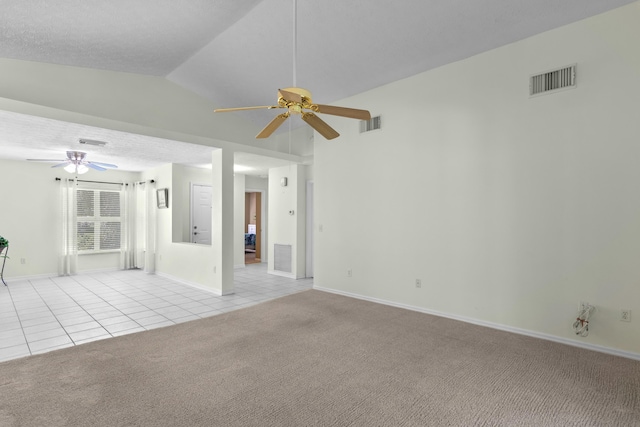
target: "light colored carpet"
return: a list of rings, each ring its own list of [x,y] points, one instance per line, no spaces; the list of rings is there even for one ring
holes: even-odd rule
[[[640,362],[602,354],[419,313],[311,290],[226,314],[164,328],[91,343],[0,364],[0,426],[7,426],[468,426],[640,426]]]

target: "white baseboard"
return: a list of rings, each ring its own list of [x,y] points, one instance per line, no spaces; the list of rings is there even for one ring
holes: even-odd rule
[[[410,310],[451,319],[504,331],[546,340],[581,348],[636,360],[640,360],[640,354],[588,343],[581,342],[548,334],[510,326],[452,314],[437,311],[409,305],[361,295],[337,290],[314,285],[313,289],[382,304]]]
[[[233,292],[228,294],[224,294],[215,289],[210,288],[200,284],[194,282],[190,282],[180,278],[165,273],[157,272],[155,274],[162,277],[169,279],[176,282],[202,290],[209,292],[217,296],[220,296],[232,294]]]
[[[111,268],[94,269],[80,270],[75,274],[88,274],[105,273],[119,271],[125,271],[130,269],[124,269],[109,267]]]
[[[4,277],[5,282],[10,283],[7,281],[35,280],[62,277],[69,276],[69,277],[82,274],[91,274],[107,272],[124,271],[118,268],[106,268],[104,269],[100,269],[84,270],[78,271],[72,275],[61,275],[56,272],[54,273],[47,273],[32,275],[20,276]]]
[[[274,270],[268,270],[267,273],[270,274],[285,277],[293,279],[296,279],[296,276],[292,273],[283,272]]]

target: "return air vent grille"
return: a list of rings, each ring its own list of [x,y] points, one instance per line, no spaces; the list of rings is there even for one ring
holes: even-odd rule
[[[368,120],[362,120],[360,123],[360,132],[362,133],[374,130],[380,129],[381,127],[381,116],[375,116]]]
[[[531,96],[552,92],[567,88],[575,87],[576,81],[576,64],[563,68],[536,75],[530,77],[530,82],[529,87]]]
[[[277,271],[290,273],[292,270],[292,246],[290,245],[274,244],[274,270]]]

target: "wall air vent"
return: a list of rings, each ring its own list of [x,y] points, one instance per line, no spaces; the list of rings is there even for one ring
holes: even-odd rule
[[[364,120],[360,121],[360,132],[362,133],[374,130],[380,129],[381,127],[381,116],[375,116],[368,120]]]
[[[274,244],[274,270],[277,271],[291,273],[292,271],[292,246],[290,245]]]
[[[554,70],[536,75],[530,76],[529,89],[530,96],[533,96],[558,91],[564,89],[571,88],[576,86],[576,65],[572,65],[563,68]]]

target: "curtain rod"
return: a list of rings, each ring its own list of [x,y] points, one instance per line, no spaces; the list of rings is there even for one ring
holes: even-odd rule
[[[76,182],[96,183],[106,184],[125,185],[125,183],[110,182],[100,181],[82,180],[76,180]],[[60,181],[62,179],[58,177],[55,178],[56,181]]]
[[[128,185],[128,183],[121,183],[109,182],[99,181],[81,180],[76,180],[77,182],[94,183],[108,184],[123,185]],[[146,183],[146,181],[140,181],[135,183],[141,184]],[[62,179],[58,177],[55,178],[56,181],[60,181]],[[152,179],[153,180],[149,180],[150,183],[154,183],[156,181]]]

